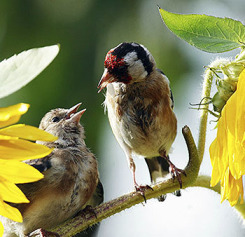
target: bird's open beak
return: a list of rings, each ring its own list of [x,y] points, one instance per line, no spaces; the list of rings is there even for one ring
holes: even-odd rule
[[[84,109],[74,114],[71,118],[72,121],[78,123],[79,123],[80,120],[83,114],[86,110],[87,109]]]
[[[99,90],[98,93],[100,93],[102,89],[103,89],[110,83],[114,81],[115,81],[114,77],[110,74],[106,68],[105,69],[100,81],[99,82],[98,86]]]
[[[74,106],[69,109],[66,115],[66,119],[70,119],[71,121],[79,123],[77,122],[79,122],[81,117],[86,110],[87,109],[80,110],[82,111],[77,112],[82,103],[78,103],[78,104]]]

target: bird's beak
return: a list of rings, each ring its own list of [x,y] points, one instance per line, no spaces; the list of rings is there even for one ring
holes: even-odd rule
[[[81,117],[86,110],[87,109],[80,110],[82,111],[77,112],[82,103],[78,103],[78,104],[70,108],[66,114],[66,119],[70,119],[71,121],[79,123],[77,122],[79,122]]]
[[[70,108],[66,114],[66,119],[68,119],[72,116],[71,115],[75,114],[78,110],[82,103],[78,103],[78,104]]]
[[[100,93],[102,89],[103,89],[110,83],[114,81],[115,81],[114,77],[109,73],[107,68],[106,67],[100,81],[99,82],[98,86],[99,90],[98,93]]]
[[[76,122],[74,123],[79,123],[80,120],[83,114],[86,110],[87,109],[84,109],[76,113],[71,117],[71,121]]]

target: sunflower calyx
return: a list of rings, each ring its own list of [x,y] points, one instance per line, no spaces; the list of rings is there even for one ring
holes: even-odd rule
[[[229,58],[217,58],[216,60],[212,62],[208,68],[208,69],[213,71],[213,74],[216,80],[216,83],[217,91],[211,100],[213,105],[213,110],[214,112],[218,112],[220,114],[224,106],[229,99],[236,90],[239,76],[245,67],[245,51],[241,51],[240,54],[237,55],[234,60],[233,60]]]

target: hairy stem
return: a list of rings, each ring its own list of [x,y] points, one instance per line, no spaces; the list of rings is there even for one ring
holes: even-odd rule
[[[215,186],[214,187],[210,187],[210,183],[211,177],[202,175],[203,176],[198,176],[195,182],[192,186],[193,187],[201,187],[210,189],[218,193],[219,195],[221,192],[221,188],[219,183]],[[244,220],[245,218],[245,203],[241,203],[243,204],[237,204],[234,206],[235,208],[240,214],[243,218]]]
[[[118,198],[102,204],[94,208],[94,212],[82,213],[74,218],[53,229],[52,231],[57,232],[62,237],[74,236],[74,235],[99,222],[106,218],[142,202],[144,202],[144,198],[140,194],[136,192],[132,192]],[[198,152],[193,138],[190,130],[186,125],[182,130],[187,146],[189,154],[189,161],[185,169],[185,171],[187,176],[182,176],[183,189],[193,185],[198,175],[199,170],[200,166],[200,161],[198,157]],[[149,189],[145,191],[145,196],[147,200],[153,198],[155,198],[161,195],[179,190],[179,184],[177,180],[172,180],[171,178],[167,180],[152,186],[153,190]]]
[[[213,77],[214,75],[213,71],[209,68],[207,68],[204,75],[203,89],[202,96],[203,99],[200,117],[199,133],[198,144],[198,153],[200,161],[201,162],[202,162],[205,148],[206,136],[207,123],[208,115],[209,103],[206,102],[208,102],[208,98],[210,98],[211,89]]]

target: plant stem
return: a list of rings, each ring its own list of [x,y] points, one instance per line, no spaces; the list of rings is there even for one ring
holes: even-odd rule
[[[142,195],[136,192],[132,192],[118,198],[102,204],[94,208],[94,212],[84,213],[84,212],[72,219],[53,229],[52,231],[57,232],[62,237],[67,237],[72,236],[101,221],[106,218],[142,202],[145,200]],[[190,130],[186,125],[182,130],[188,148],[189,156],[189,161],[185,169],[186,176],[182,175],[181,177],[183,185],[183,189],[193,185],[198,175],[199,170],[200,166],[200,162],[196,146]],[[170,193],[179,190],[179,183],[175,178],[174,182],[171,177],[169,179],[152,186],[153,190],[147,189],[145,192],[145,197],[148,201],[148,199],[155,198],[163,194]]]
[[[193,187],[201,187],[210,189],[220,194],[220,192],[221,188],[219,183],[215,186],[214,187],[210,187],[210,183],[211,177],[202,175],[203,176],[198,176],[195,182],[192,186]],[[236,204],[234,207],[239,214],[245,219],[245,203],[241,203],[243,204]]]
[[[200,118],[199,132],[198,145],[198,154],[200,161],[201,162],[202,162],[205,148],[206,136],[207,123],[208,115],[209,103],[207,98],[210,98],[211,88],[214,74],[212,70],[209,68],[207,68],[204,75],[203,89],[202,93],[203,103],[202,102],[203,105],[201,109]]]

